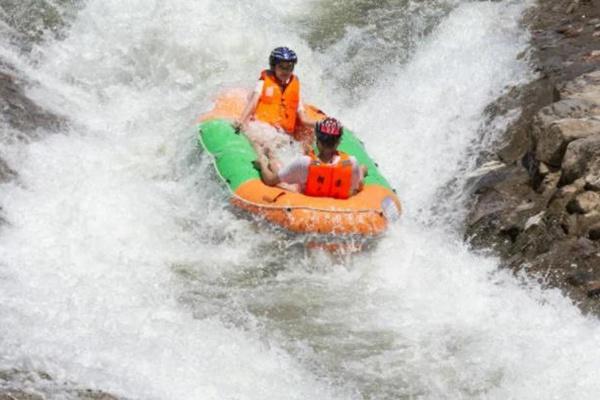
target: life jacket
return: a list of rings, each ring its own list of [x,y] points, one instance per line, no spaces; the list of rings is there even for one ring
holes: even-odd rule
[[[312,158],[309,167],[307,181],[305,187],[304,194],[317,197],[331,197],[339,199],[345,199],[349,198],[351,194],[352,174],[352,162],[347,154],[342,152],[338,152],[339,159],[337,163],[333,164],[322,163],[313,152],[308,155]]]
[[[266,70],[261,73],[260,79],[264,81],[263,89],[256,108],[255,114],[255,118],[259,120],[275,126],[279,126],[289,134],[293,133],[296,125],[297,113],[300,97],[300,84],[298,79],[295,75],[291,75],[289,83],[284,87],[281,86],[272,72]]]

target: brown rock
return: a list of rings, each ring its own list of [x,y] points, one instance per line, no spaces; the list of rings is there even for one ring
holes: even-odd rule
[[[600,238],[600,223],[596,223],[589,228],[588,233],[588,237],[592,240],[599,240]]]
[[[569,14],[573,13],[577,8],[579,5],[579,0],[574,0],[567,6],[566,11],[566,13]]]
[[[539,136],[537,137],[536,156],[539,160],[547,163],[553,166],[560,166],[567,146],[572,141],[600,133],[600,120],[589,118],[583,118],[579,119],[571,118],[565,118],[554,121],[545,129],[539,129],[537,132]]]
[[[596,280],[594,281],[588,282],[586,285],[586,291],[588,296],[591,297],[596,297],[600,295],[600,281]]]
[[[567,212],[574,214],[585,214],[589,213],[594,210],[600,210],[600,194],[591,191],[587,191],[578,195],[572,200],[567,204]]]
[[[585,190],[598,191],[600,191],[600,175],[593,173],[586,175],[584,179],[585,181]]]
[[[579,184],[584,180],[578,180],[572,184],[564,186],[557,190],[550,199],[548,204],[548,208],[552,213],[557,214],[563,213],[568,203],[574,199],[576,195],[583,192],[583,184]]]
[[[586,99],[570,98],[566,98],[546,106],[539,110],[535,117],[538,121],[537,122],[545,126],[549,125],[556,120],[564,118],[580,118],[588,116],[597,108],[600,107],[600,105],[592,101]]]
[[[593,210],[585,214],[577,214],[575,220],[575,224],[572,229],[573,230],[573,234],[579,237],[589,236],[589,231],[591,227],[599,223],[600,223],[600,211],[597,210]]]
[[[583,56],[583,60],[587,61],[588,62],[598,60],[600,60],[600,50],[595,50],[588,53],[587,53]]]
[[[551,171],[547,164],[543,162],[541,162],[540,161],[538,171],[539,169],[539,174],[543,177],[545,177],[548,173],[552,172]]]
[[[575,140],[568,144],[562,162],[562,172],[560,184],[562,185],[570,183],[575,180],[591,173],[600,173],[600,135],[593,135],[586,138]]]
[[[551,172],[544,175],[541,183],[538,188],[538,192],[543,194],[544,196],[548,196],[552,194],[556,188],[560,179],[561,173],[559,172]]]
[[[597,105],[600,105],[600,70],[596,70],[596,71],[581,75],[573,80],[567,83],[560,92],[560,93],[563,98],[579,99],[585,99]]]
[[[575,271],[567,276],[566,280],[570,285],[578,287],[584,285],[588,282],[593,279],[592,274],[588,272],[580,271]]]

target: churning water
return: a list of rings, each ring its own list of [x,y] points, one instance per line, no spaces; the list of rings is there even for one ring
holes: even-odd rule
[[[174,1],[141,0],[35,1],[17,2],[2,0],[0,58],[12,64],[37,104],[69,119],[68,127],[59,132],[38,132],[34,141],[14,141],[20,133],[2,126],[1,155],[19,177],[0,186],[0,203],[5,221],[0,239],[0,370],[46,372],[53,380],[6,378],[0,386],[34,390],[51,398],[75,398],[65,387],[100,389],[129,399],[593,399],[600,393],[600,324],[584,316],[559,293],[497,269],[497,260],[472,253],[462,241],[460,222],[465,213],[461,179],[476,168],[475,154],[501,133],[505,118],[486,124],[485,106],[514,86],[532,78],[523,57],[529,39],[518,21],[529,4],[523,1],[400,0]],[[231,212],[224,191],[196,147],[194,121],[221,89],[253,85],[271,49],[282,44],[297,50],[304,98],[339,118],[362,138],[405,204],[405,215],[373,249],[343,259],[300,249],[291,241]]]

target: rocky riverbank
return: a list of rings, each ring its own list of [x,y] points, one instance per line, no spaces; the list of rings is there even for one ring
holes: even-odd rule
[[[532,34],[533,58],[539,78],[524,87],[516,88],[504,99],[500,99],[499,104],[519,99],[523,111],[520,118],[507,130],[506,144],[497,150],[490,170],[473,185],[474,200],[466,224],[466,237],[476,248],[491,249],[502,258],[504,265],[518,271],[524,270],[537,277],[544,285],[561,288],[585,312],[600,314],[600,1],[596,0],[543,1],[524,18]]]

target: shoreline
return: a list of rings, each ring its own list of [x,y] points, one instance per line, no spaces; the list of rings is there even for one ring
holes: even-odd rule
[[[465,240],[478,250],[490,251],[501,258],[501,265],[517,272],[524,270],[546,287],[558,287],[585,313],[600,314],[600,186],[590,183],[600,171],[600,145],[595,152],[593,144],[600,136],[600,2],[596,0],[548,0],[534,6],[524,14],[523,22],[531,32],[532,62],[539,78],[517,89],[496,102],[501,109],[503,103],[519,100],[523,112],[505,133],[505,144],[494,152],[496,166],[472,186],[472,201],[465,223]]]

